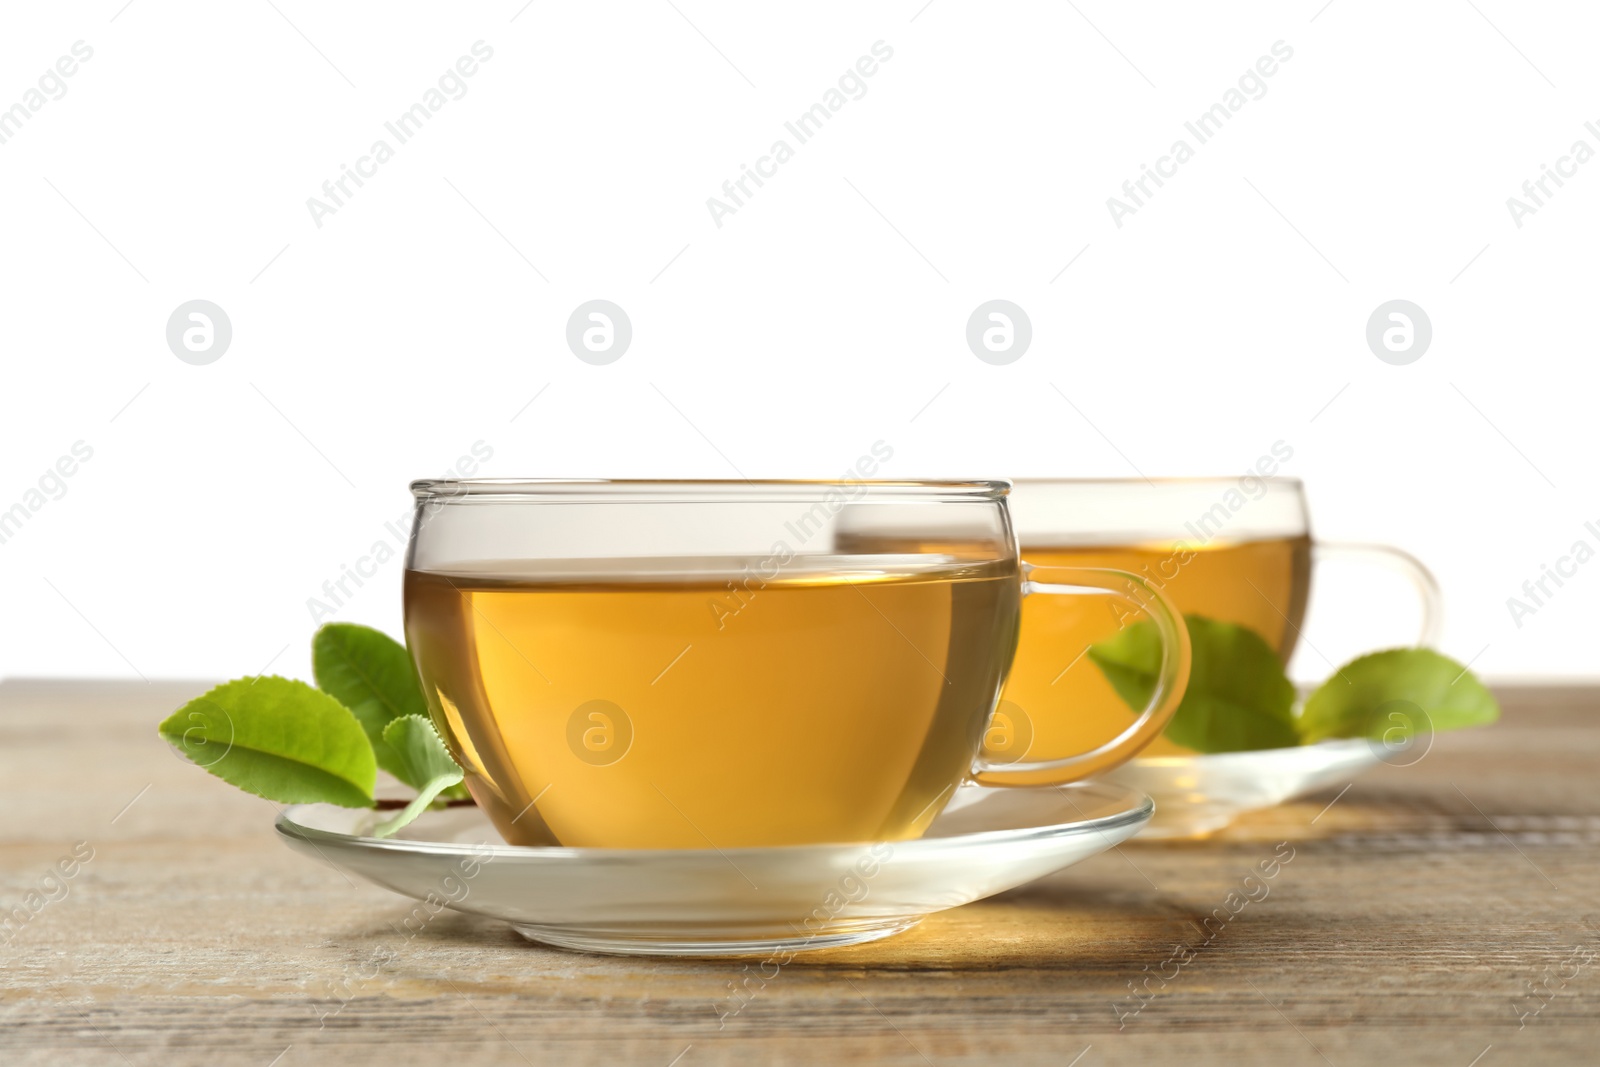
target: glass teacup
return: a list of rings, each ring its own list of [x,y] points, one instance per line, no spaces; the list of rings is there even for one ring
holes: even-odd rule
[[[1252,475],[1230,478],[1017,480],[1009,502],[1023,559],[1043,566],[1110,567],[1138,573],[1182,611],[1245,627],[1257,633],[1287,665],[1301,637],[1315,562],[1336,559],[1374,563],[1398,570],[1413,582],[1421,602],[1421,645],[1432,642],[1437,628],[1439,595],[1434,578],[1416,558],[1391,546],[1312,540],[1304,488],[1299,479]],[[1031,601],[1021,610],[1025,635],[1003,693],[1002,711],[1031,724],[1031,755],[1071,752],[1124,729],[1131,713],[1104,675],[1082,654],[1092,643],[1111,637],[1130,620],[1123,608],[1082,601]],[[1190,753],[1163,736],[1150,745],[1142,756],[1176,756]],[[1072,717],[1033,713],[1065,703],[1080,711]]]
[[[436,722],[477,800],[510,843],[622,848],[715,848],[908,839],[920,835],[964,781],[1000,785],[1064,783],[1119,765],[1158,735],[1181,697],[1190,651],[1177,611],[1140,575],[1105,568],[1028,568],[1020,562],[1007,507],[1008,482],[659,482],[463,480],[414,482],[417,510],[405,582],[406,633]],[[1017,643],[1022,598],[1034,594],[1126,601],[1155,620],[1164,646],[1159,679],[1148,706],[1111,741],[1080,753],[1031,764],[979,755]]]

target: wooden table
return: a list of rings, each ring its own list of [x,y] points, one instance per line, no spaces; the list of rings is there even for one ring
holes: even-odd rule
[[[154,723],[206,685],[10,681],[0,685],[0,904],[13,920],[0,934],[0,1064],[385,1064],[769,1064],[877,1060],[896,1064],[1419,1063],[1451,1066],[1600,1061],[1600,689],[1504,689],[1505,719],[1492,729],[1441,736],[1426,758],[1411,767],[1379,766],[1352,785],[1248,818],[1209,843],[1129,846],[1003,896],[932,917],[910,933],[872,945],[800,956],[720,1030],[717,1012],[740,963],[597,958],[536,947],[497,922],[445,912],[409,942],[393,931],[412,903],[289,853],[271,830],[273,810],[177,759],[156,736]],[[1182,967],[1166,961],[1282,841],[1295,850],[1264,898],[1248,905]],[[1172,976],[1142,1008],[1128,985],[1164,970]]]

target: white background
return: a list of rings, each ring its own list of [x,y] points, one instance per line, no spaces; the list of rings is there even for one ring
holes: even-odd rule
[[[407,5],[107,0],[95,4],[6,6],[0,40],[0,109],[14,104],[80,39],[94,55],[0,150],[0,343],[5,371],[0,511],[16,503],[80,439],[94,455],[1,549],[0,673],[226,677],[263,670],[308,676],[309,599],[407,511],[409,479],[442,473],[481,440],[494,449],[481,474],[505,476],[834,476],[881,439],[895,449],[882,477],[1238,474],[1281,439],[1295,450],[1283,472],[1307,479],[1319,535],[1393,542],[1428,560],[1447,592],[1443,648],[1490,676],[1595,676],[1600,559],[1587,565],[1519,629],[1505,602],[1597,523],[1594,302],[1600,160],[1588,164],[1519,229],[1505,202],[1600,120],[1599,18],[1590,6],[1474,3],[1038,4],[719,4],[704,0]],[[1105,201],[1161,154],[1280,39],[1294,56],[1137,214],[1114,226]],[[494,57],[320,229],[305,206],[480,39]],[[758,157],[880,39],[894,57],[720,229],[705,202]],[[1402,637],[1409,607],[1353,580],[1323,581],[1310,627],[1329,656]],[[972,309],[997,296],[1020,304],[1033,320],[1032,348],[1007,367],[980,363],[963,339]],[[1364,343],[1367,316],[1394,297],[1416,301],[1433,320],[1433,346],[1409,367],[1381,363]],[[208,367],[180,363],[164,341],[167,316],[195,297],[221,304],[235,331],[229,351]],[[572,309],[599,296],[628,310],[633,346],[609,367],[580,363],[563,340]],[[399,560],[393,560],[337,616],[399,632]]]

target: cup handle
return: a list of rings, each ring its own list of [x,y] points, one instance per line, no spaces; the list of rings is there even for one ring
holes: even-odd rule
[[[1392,546],[1374,543],[1315,541],[1313,545],[1313,562],[1331,559],[1380,565],[1398,571],[1410,579],[1415,587],[1422,605],[1422,623],[1416,643],[1420,648],[1436,645],[1440,628],[1442,600],[1439,584],[1433,575],[1421,561],[1410,554]]]
[[[1129,760],[1163,731],[1182,699],[1190,672],[1191,650],[1187,627],[1175,606],[1144,578],[1129,572],[1097,568],[1040,568],[1024,563],[1023,595],[1110,596],[1123,599],[1146,611],[1158,632],[1162,649],[1156,684],[1148,703],[1134,722],[1115,738],[1090,751],[1058,759],[1016,763],[998,763],[980,758],[973,768],[973,780],[984,786],[1053,786],[1079,780],[1110,769]]]

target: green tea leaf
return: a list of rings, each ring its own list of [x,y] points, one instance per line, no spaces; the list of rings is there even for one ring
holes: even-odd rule
[[[409,777],[419,782],[428,783],[439,777],[454,774],[459,782],[462,775],[462,769],[455,763],[429,719],[423,716],[409,715],[392,721],[384,730],[384,740],[405,764]]]
[[[1184,697],[1163,735],[1173,742],[1201,753],[1292,747],[1300,743],[1292,714],[1295,692],[1275,651],[1257,634],[1248,628],[1195,615],[1184,616],[1192,647],[1191,674]],[[1129,626],[1111,638],[1093,645],[1088,653],[1123,700],[1136,710],[1144,707],[1155,687],[1160,659],[1160,642],[1154,624],[1147,620]]]
[[[1306,702],[1298,724],[1306,744],[1331,738],[1366,737],[1392,741],[1397,730],[1405,736],[1423,729],[1434,732],[1490,723],[1499,718],[1499,705],[1487,688],[1460,663],[1429,648],[1400,648],[1369,654],[1349,662],[1318,688]],[[1422,722],[1413,722],[1420,710]]]
[[[405,762],[409,780],[419,781],[417,797],[395,817],[379,824],[373,833],[378,837],[388,837],[415,819],[447,788],[463,782],[463,771],[453,761],[431,723],[421,716],[411,715],[393,720],[385,729],[383,736],[389,747]]]
[[[212,774],[248,792],[281,803],[330,803],[346,807],[371,807],[376,768],[372,747],[352,713],[333,697],[306,684],[275,676],[228,681],[185,705],[160,724],[159,733],[190,759]]]
[[[349,623],[327,623],[313,637],[313,668],[318,687],[344,704],[354,714],[369,739],[379,767],[412,786],[421,789],[422,781],[408,777],[408,766],[384,739],[384,729],[398,718],[410,715],[427,716],[428,710],[413,663],[405,647],[376,629]]]

